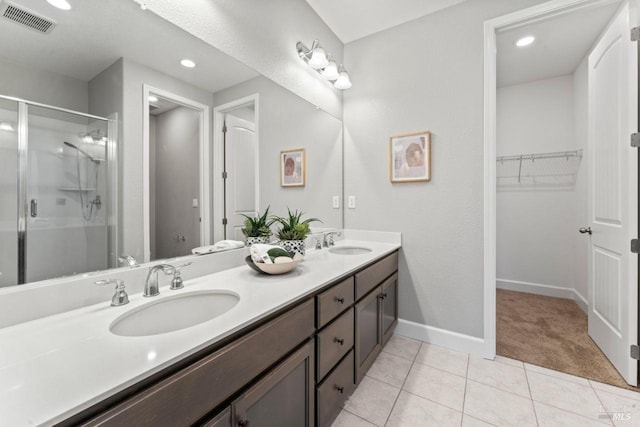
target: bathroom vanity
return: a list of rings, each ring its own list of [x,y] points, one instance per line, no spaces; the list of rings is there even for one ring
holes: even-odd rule
[[[235,307],[217,318],[183,330],[149,336],[116,336],[108,328],[126,312],[149,303],[149,299],[132,294],[130,306],[112,307],[105,303],[21,324],[0,330],[0,341],[29,330],[58,334],[50,340],[51,353],[45,351],[46,343],[36,343],[38,357],[16,363],[16,369],[24,374],[25,390],[11,390],[15,378],[10,372],[10,354],[0,359],[0,383],[5,384],[0,391],[0,421],[9,425],[36,424],[81,425],[186,425],[233,426],[278,425],[325,426],[330,425],[389,337],[397,321],[397,285],[398,243],[343,241],[337,245],[355,244],[371,249],[367,254],[340,255],[324,250],[310,253],[296,271],[284,276],[259,275],[244,265],[186,281],[185,291],[192,292],[223,288],[238,294],[241,300]],[[163,287],[159,298],[175,296],[167,288]],[[42,372],[56,363],[60,364],[55,371]],[[39,376],[26,374],[33,367]]]

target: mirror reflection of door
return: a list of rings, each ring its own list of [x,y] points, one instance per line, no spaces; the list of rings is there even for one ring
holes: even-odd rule
[[[252,216],[257,212],[256,197],[256,179],[257,159],[256,152],[257,138],[255,128],[255,113],[254,104],[229,111],[225,116],[226,134],[225,140],[226,194],[226,214],[227,220],[225,238],[241,241],[245,239],[241,230],[244,223],[244,215]]]
[[[149,95],[149,137],[150,237],[150,259],[154,260],[186,255],[191,253],[191,249],[200,246],[200,222],[199,195],[200,191],[199,174],[199,155],[201,111],[180,104],[157,95]]]

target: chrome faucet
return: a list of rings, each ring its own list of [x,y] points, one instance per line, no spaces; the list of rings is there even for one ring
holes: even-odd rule
[[[159,264],[150,268],[147,277],[145,281],[144,288],[143,297],[151,297],[159,295],[158,271],[162,271],[166,275],[171,275],[174,273],[175,267],[169,264]]]
[[[115,292],[112,298],[111,306],[119,306],[127,304],[129,302],[127,294],[125,290],[125,284],[123,280],[113,279],[109,279],[105,280],[99,280],[94,282],[95,284],[100,286],[107,285],[116,284]]]
[[[124,267],[124,265],[128,266],[132,268],[140,266],[134,257],[129,255],[123,255],[118,258],[118,260]]]
[[[334,238],[334,236],[338,237],[342,236],[342,232],[340,231],[332,231],[325,233],[323,239],[323,247],[330,247],[335,245]]]

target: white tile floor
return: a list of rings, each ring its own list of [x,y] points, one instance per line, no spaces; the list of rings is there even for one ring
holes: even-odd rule
[[[463,427],[484,426],[574,426],[578,427],[597,426],[640,426],[640,393],[607,385],[498,356],[494,362],[478,358],[400,336],[394,335],[351,397],[334,423],[332,427],[411,426]]]

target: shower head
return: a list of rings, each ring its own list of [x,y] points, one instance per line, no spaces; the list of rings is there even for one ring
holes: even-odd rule
[[[101,163],[99,162],[101,161],[97,159],[90,155],[85,151],[81,149],[75,145],[69,142],[65,141],[63,143],[68,146],[76,150],[84,155],[88,158],[93,162],[97,164]]]

